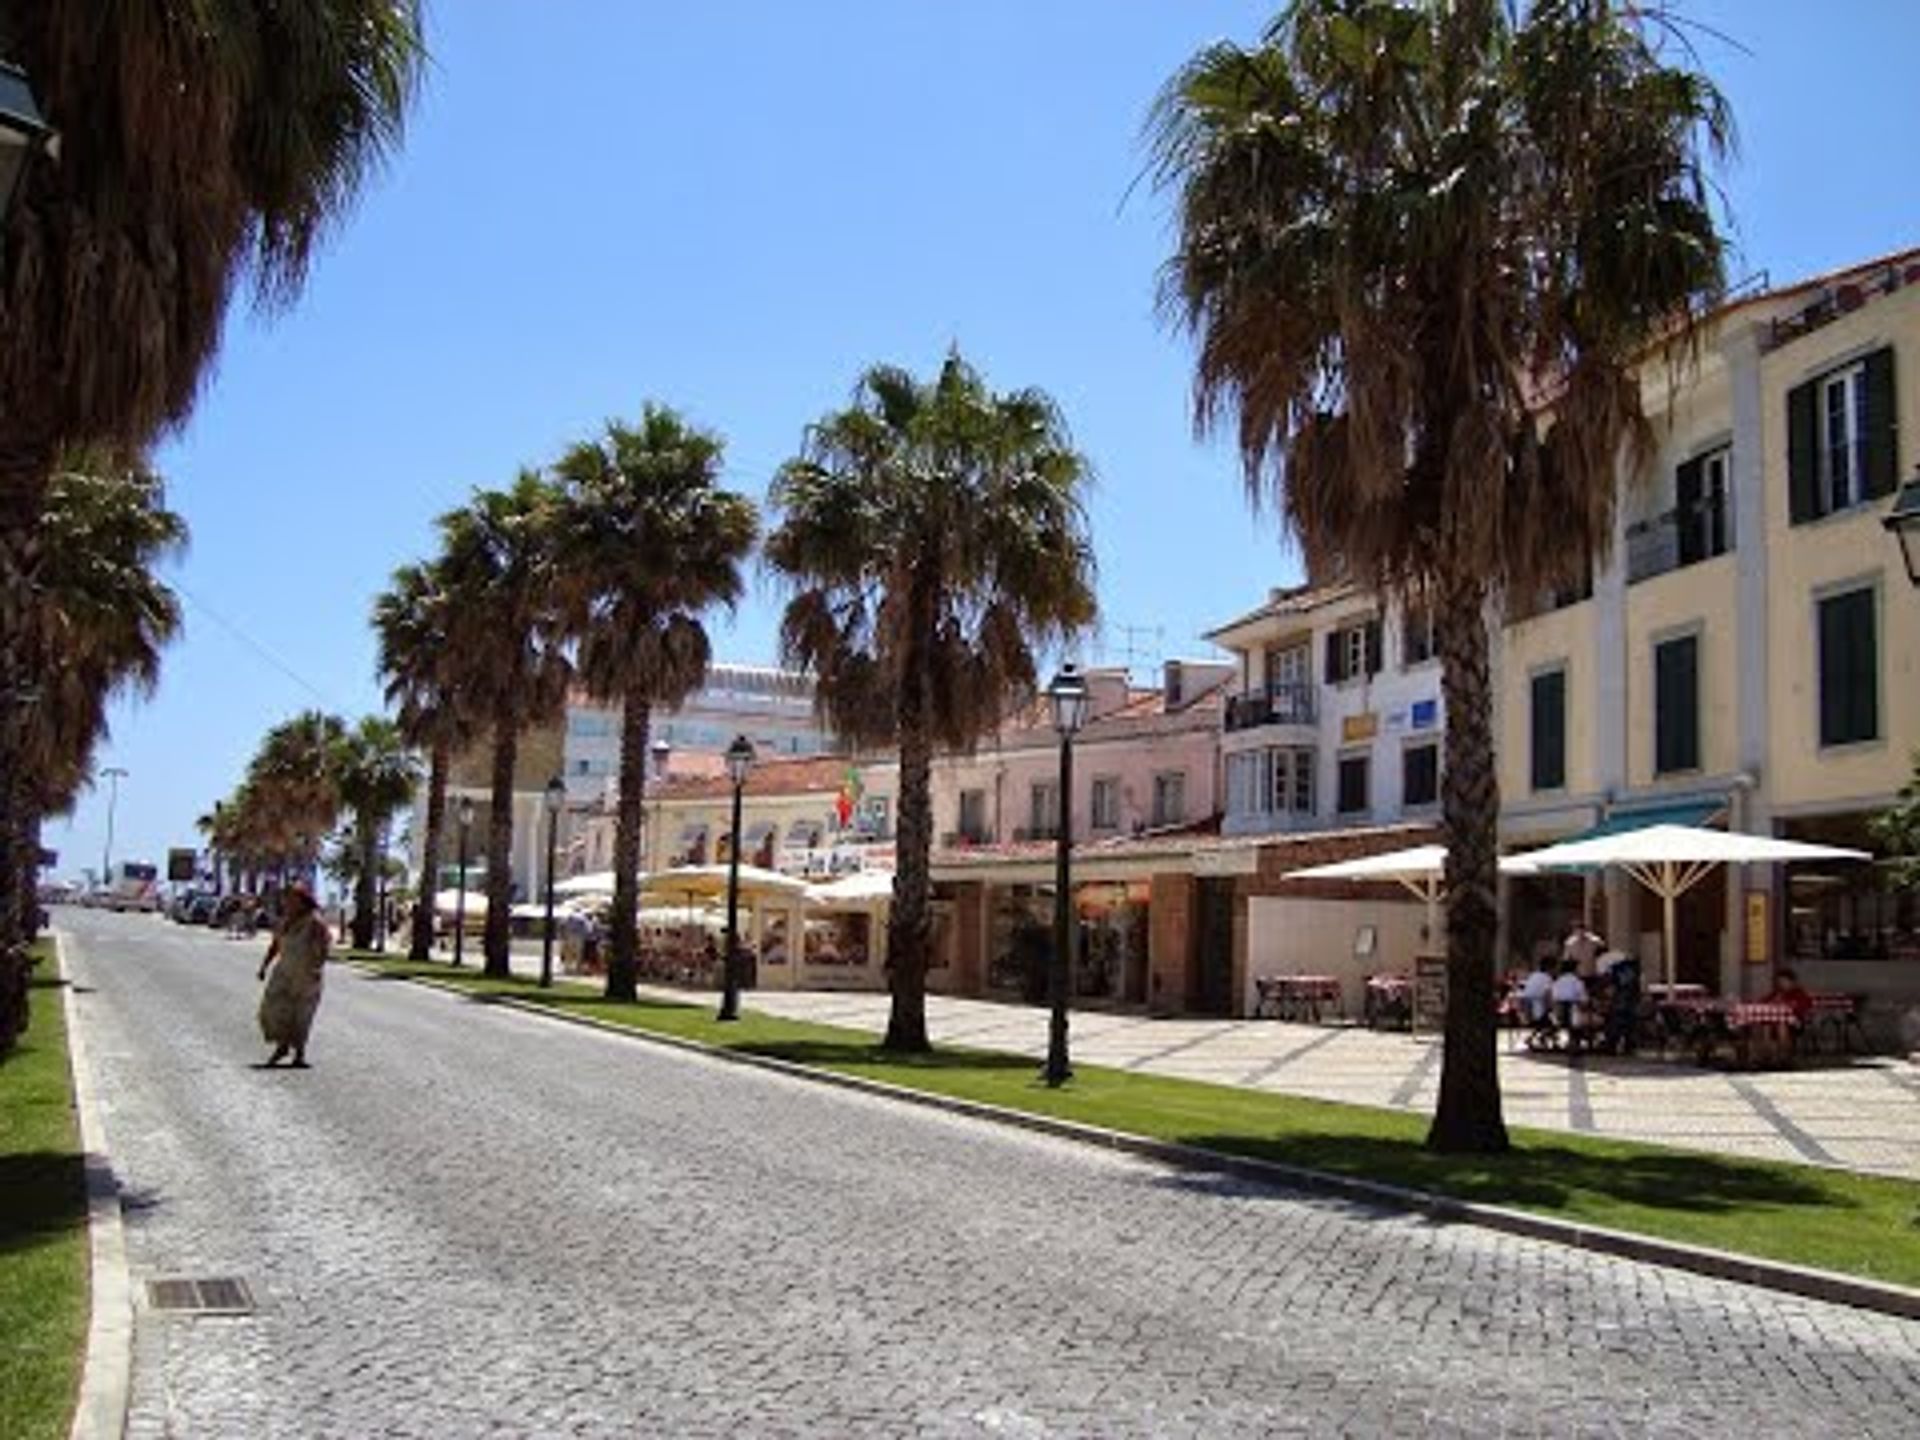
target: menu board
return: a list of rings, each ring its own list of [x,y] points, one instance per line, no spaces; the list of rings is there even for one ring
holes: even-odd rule
[[[1413,1029],[1443,1029],[1448,994],[1446,958],[1444,954],[1423,953],[1415,956],[1412,1019]]]

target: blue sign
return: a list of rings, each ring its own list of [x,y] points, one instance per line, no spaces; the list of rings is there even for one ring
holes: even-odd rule
[[[1438,701],[1430,699],[1414,702],[1411,708],[1411,727],[1415,730],[1432,729],[1437,723]]]

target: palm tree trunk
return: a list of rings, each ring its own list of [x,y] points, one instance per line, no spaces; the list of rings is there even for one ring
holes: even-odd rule
[[[510,979],[511,911],[512,876],[510,871],[513,830],[514,781],[517,758],[518,714],[505,707],[496,718],[490,805],[486,884],[487,904],[484,932],[484,974],[491,978]]]
[[[1502,1153],[1509,1148],[1499,1089],[1493,985],[1497,922],[1498,787],[1492,750],[1490,654],[1483,582],[1471,575],[1447,575],[1438,588],[1436,626],[1442,661],[1445,716],[1442,816],[1447,853],[1447,991],[1443,1062],[1437,1107],[1427,1141],[1429,1148],[1448,1153]]]
[[[434,927],[434,898],[438,886],[439,858],[443,842],[449,766],[449,746],[439,742],[430,749],[428,792],[422,865],[412,917],[409,959],[423,962],[431,957]]]
[[[359,950],[370,950],[373,946],[378,890],[378,822],[374,815],[363,812],[355,817],[356,838],[360,851],[360,872],[356,880],[351,943]]]
[[[887,971],[891,998],[890,1019],[881,1048],[895,1053],[926,1053],[932,1050],[926,1019],[926,979],[931,941],[931,744],[922,726],[902,733],[900,740],[900,785],[897,810],[896,871],[894,900],[889,918]]]
[[[638,879],[646,761],[650,729],[650,708],[644,684],[637,680],[629,688],[624,701],[613,869],[615,874],[610,946],[605,995],[608,1000],[633,1001],[637,999],[638,932]]]
[[[0,1054],[5,1054],[26,1022],[27,961],[21,924],[24,871],[12,852],[29,805],[24,784],[28,771],[27,738],[21,718],[40,666],[35,600],[42,555],[40,519],[54,456],[53,446],[38,442],[20,414],[9,414],[6,430],[0,433]]]

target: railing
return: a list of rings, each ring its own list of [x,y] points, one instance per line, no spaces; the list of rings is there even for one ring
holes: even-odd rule
[[[993,832],[984,828],[969,828],[941,834],[941,848],[952,849],[994,844]]]
[[[1692,506],[1678,507],[1633,524],[1627,530],[1627,578],[1630,585],[1727,553],[1733,546],[1731,507],[1722,496],[1707,496]]]
[[[1289,683],[1275,685],[1229,697],[1226,704],[1224,728],[1229,733],[1270,725],[1313,725],[1315,721],[1316,692],[1311,684]]]
[[[1060,831],[1055,823],[1036,826],[1016,827],[1013,833],[1014,842],[1019,843],[1057,840]]]

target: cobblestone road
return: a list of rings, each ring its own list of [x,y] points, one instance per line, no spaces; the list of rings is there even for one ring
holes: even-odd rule
[[[250,1319],[139,1314],[132,1436],[967,1435],[1911,1435],[1920,1398],[1920,1326],[1506,1237],[1167,1171],[1142,1162],[602,1036],[347,971],[331,975],[308,1072],[258,1072],[252,970],[261,949],[153,919],[63,913],[126,1201],[134,1275],[240,1275],[261,1302]]]

